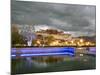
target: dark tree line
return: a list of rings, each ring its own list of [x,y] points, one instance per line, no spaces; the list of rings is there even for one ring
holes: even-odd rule
[[[12,45],[19,44],[26,44],[26,41],[24,40],[22,35],[21,35],[17,32],[12,32],[11,35],[11,43]]]
[[[23,37],[23,36],[19,34],[17,25],[12,25],[11,28],[11,42],[12,46],[16,45],[17,44],[26,44],[26,42]]]

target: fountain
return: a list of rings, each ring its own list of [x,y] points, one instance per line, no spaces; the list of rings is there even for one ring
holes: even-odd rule
[[[32,41],[27,41],[27,46],[32,46]]]
[[[32,46],[32,40],[37,38],[36,37],[36,36],[34,32],[35,32],[35,30],[34,26],[28,26],[24,27],[22,31],[22,36],[23,34],[24,40],[28,41],[27,42],[27,46]]]

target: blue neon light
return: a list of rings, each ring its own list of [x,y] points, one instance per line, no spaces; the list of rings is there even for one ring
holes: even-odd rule
[[[66,52],[64,53],[48,53],[36,54],[22,54],[19,56],[23,57],[32,56],[44,56],[57,55],[69,55],[73,56],[75,54]],[[16,57],[16,55],[12,55],[12,57]]]
[[[72,53],[64,52],[66,53],[49,53],[37,54],[23,54],[20,56],[39,56],[52,55],[67,55],[65,54],[71,55],[75,55]]]
[[[51,55],[55,56],[53,55],[72,55],[70,56],[74,55],[75,51],[75,48],[73,47],[50,47],[46,48],[12,48],[12,54],[11,52],[12,56],[11,54],[12,57],[16,57],[18,51],[18,56],[24,57],[27,56],[46,56],[47,54],[47,56]]]
[[[62,47],[60,48],[18,48],[20,49],[16,48],[12,48],[12,53],[15,53],[18,49],[19,51],[20,52],[24,53],[31,52],[49,52],[62,51],[72,51],[72,53],[74,48],[70,48],[68,47],[62,48]]]

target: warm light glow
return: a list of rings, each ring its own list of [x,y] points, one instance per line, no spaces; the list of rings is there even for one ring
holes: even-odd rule
[[[86,45],[90,45],[90,42],[86,42]]]
[[[75,41],[75,39],[73,40],[74,39],[66,40],[61,41],[60,39],[56,40],[56,39],[48,43],[48,46],[94,46],[96,44],[91,42],[92,41],[84,41],[84,39],[80,39]],[[36,44],[33,45],[38,45],[36,46],[41,45],[42,45],[41,41],[43,40],[38,40],[37,38]]]
[[[84,42],[84,40],[82,39],[80,39],[80,42]]]
[[[59,42],[57,41],[55,41],[50,44],[52,46],[59,45]]]
[[[71,43],[73,44],[74,42],[72,39]]]
[[[68,45],[68,42],[65,42],[66,45]]]
[[[41,41],[37,40],[37,44],[40,44],[40,42]]]

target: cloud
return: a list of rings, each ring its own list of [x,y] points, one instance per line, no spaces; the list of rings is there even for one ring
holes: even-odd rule
[[[86,33],[86,35],[94,34],[95,32],[95,16],[96,12],[95,10],[95,6],[89,5],[80,5],[64,4],[48,3],[35,2],[31,2],[17,1],[12,1],[11,6],[11,12],[12,16],[11,17],[12,23],[23,24],[23,25],[26,24],[33,24],[31,25],[38,24],[44,24],[42,25],[46,24],[47,26],[45,27],[48,27],[57,28],[61,30],[73,32],[73,33],[78,32],[76,33],[80,32],[80,34],[85,33]]]

